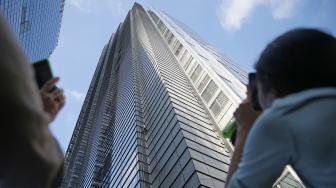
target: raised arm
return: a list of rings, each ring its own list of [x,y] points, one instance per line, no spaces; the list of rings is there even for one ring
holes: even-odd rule
[[[235,172],[228,185],[229,188],[244,187],[271,187],[276,180],[281,174],[286,165],[291,162],[291,158],[294,153],[294,148],[290,131],[286,127],[286,123],[279,117],[270,111],[265,111],[256,121],[247,137],[246,143],[244,147],[242,157],[237,169]]]
[[[239,164],[247,136],[253,124],[258,116],[259,116],[260,112],[256,112],[253,108],[251,103],[248,101],[244,101],[246,102],[241,103],[234,114],[236,121],[237,131],[237,135],[235,143],[235,148],[232,156],[228,174],[227,179],[227,183],[231,178],[234,173],[237,169]]]
[[[57,143],[49,130],[48,123],[48,117],[44,111],[40,95],[36,85],[32,71],[24,56],[1,17],[0,18],[0,84],[1,116],[2,122],[0,128],[0,146],[3,152],[0,156],[0,187],[51,187],[62,168],[63,160],[63,155]]]

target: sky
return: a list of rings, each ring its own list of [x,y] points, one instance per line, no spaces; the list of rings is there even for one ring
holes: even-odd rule
[[[187,25],[202,38],[248,71],[253,71],[253,67],[259,55],[268,43],[281,34],[291,29],[301,27],[318,28],[336,36],[336,0],[331,0],[137,0],[146,9],[154,8],[161,10]],[[108,42],[111,35],[117,28],[118,24],[122,22],[135,1],[131,0],[66,0],[64,13],[58,45],[50,58],[53,74],[60,77],[59,87],[64,89],[67,103],[50,127],[65,153],[67,148],[87,91],[104,45]]]

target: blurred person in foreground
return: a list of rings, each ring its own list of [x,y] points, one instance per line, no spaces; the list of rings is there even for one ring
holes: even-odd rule
[[[64,157],[58,145],[50,131],[48,125],[55,117],[64,104],[64,99],[63,92],[59,91],[51,93],[49,89],[53,87],[58,79],[54,79],[50,81],[39,91],[35,82],[32,67],[27,63],[23,54],[1,17],[0,20],[0,91],[1,109],[0,113],[2,122],[0,128],[0,146],[2,150],[0,157],[0,188],[19,188],[23,187],[40,188],[56,187],[60,184]]]
[[[233,188],[240,187],[252,187],[263,188],[271,187],[281,174],[287,164],[291,165],[296,171],[303,182],[308,187],[336,187],[336,67],[336,38],[330,35],[314,29],[296,29],[283,34],[268,45],[261,55],[256,65],[257,77],[258,98],[264,113],[260,115],[253,110],[251,101],[247,100],[242,103],[235,113],[238,128],[235,151],[233,155],[227,180],[227,187]]]

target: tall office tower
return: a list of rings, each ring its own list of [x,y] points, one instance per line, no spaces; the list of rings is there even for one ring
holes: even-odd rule
[[[229,144],[220,135],[219,129],[232,119],[232,114],[244,95],[244,86],[239,79],[247,81],[244,72],[239,78],[235,75],[240,73],[240,69],[231,63],[228,59],[224,59],[205,44],[201,43],[186,32],[166,16],[158,12],[152,11],[147,12],[140,5],[135,4],[124,21],[113,35],[103,51],[90,86],[66,154],[66,172],[63,182],[63,187],[184,187],[223,187],[225,183],[231,149]]]
[[[153,10],[145,11],[139,4],[135,4],[128,14],[125,20],[112,36],[102,52],[66,154],[65,175],[63,182],[63,187],[175,187],[224,187],[232,148],[231,144],[220,136],[220,130],[231,121],[233,112],[245,96],[246,73],[229,59],[221,55],[209,45],[201,40],[181,23],[161,12]]]
[[[6,19],[12,30],[15,34],[17,39],[21,45],[27,57],[29,62],[34,62],[43,59],[49,58],[49,57],[57,45],[60,29],[64,6],[65,0],[0,0],[0,12],[2,16]]]

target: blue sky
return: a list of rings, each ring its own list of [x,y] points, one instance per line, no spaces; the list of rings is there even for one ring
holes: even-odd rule
[[[253,70],[254,63],[263,49],[272,39],[290,29],[300,27],[308,27],[319,28],[336,36],[336,0],[330,0],[164,0],[138,0],[146,8],[156,8],[165,12],[186,24],[206,41],[249,71]],[[66,0],[65,8],[59,41],[58,45],[50,59],[54,75],[62,77],[59,86],[65,90],[66,100],[65,106],[51,126],[52,131],[60,143],[65,152],[69,142],[88,88],[101,52],[111,35],[116,29],[119,23],[123,21],[134,0]]]

